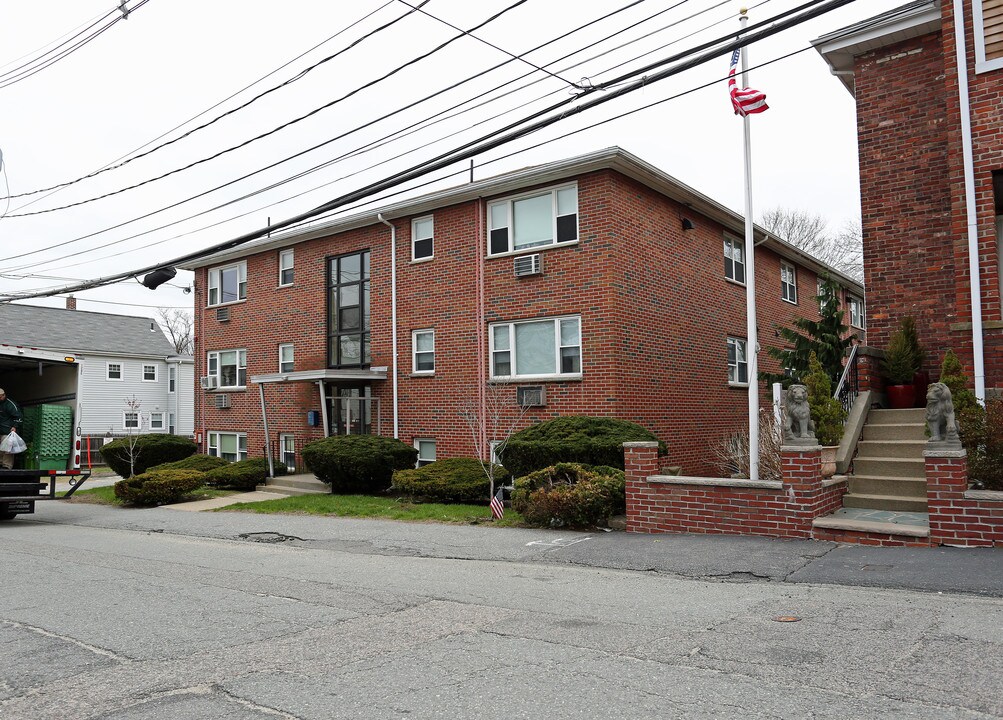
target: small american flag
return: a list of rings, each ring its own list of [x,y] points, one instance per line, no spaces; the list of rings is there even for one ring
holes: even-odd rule
[[[738,88],[736,80],[736,69],[740,59],[741,49],[739,48],[733,52],[728,78],[729,91],[735,114],[745,116],[763,112],[768,109],[765,93],[747,88],[742,89]]]
[[[490,502],[490,507],[493,518],[499,520],[503,518],[504,514],[503,494],[503,490],[500,486],[498,490],[492,498]]]

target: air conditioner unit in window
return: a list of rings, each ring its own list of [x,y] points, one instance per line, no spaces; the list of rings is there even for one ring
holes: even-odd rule
[[[533,407],[544,406],[546,403],[546,396],[545,387],[541,385],[535,386],[521,386],[517,388],[517,404],[521,407]]]
[[[218,377],[214,376],[206,376],[200,378],[200,382],[201,388],[205,390],[210,390],[218,388]]]
[[[217,308],[216,313],[216,319],[221,322],[228,322],[230,319],[230,307],[225,307],[223,308]]]
[[[215,407],[218,409],[225,409],[230,408],[230,396],[227,394],[220,394],[215,396]]]
[[[513,263],[515,277],[519,277],[542,274],[542,263],[540,253],[534,253],[534,254],[515,257]]]

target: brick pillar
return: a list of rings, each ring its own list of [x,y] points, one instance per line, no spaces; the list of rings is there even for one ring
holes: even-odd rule
[[[883,372],[881,366],[881,361],[884,355],[882,351],[862,345],[858,347],[857,365],[860,391],[870,390],[880,394],[884,392]]]
[[[924,451],[930,533],[931,541],[935,544],[966,545],[992,545],[991,541],[983,542],[978,539],[977,534],[968,532],[965,527],[966,521],[966,508],[965,493],[968,488],[968,473],[966,451],[962,449],[929,449]]]
[[[626,528],[627,532],[636,532],[640,516],[643,511],[640,506],[647,496],[646,483],[648,477],[657,473],[658,467],[658,443],[650,441],[623,442],[624,452],[626,491],[626,511],[627,517]]]
[[[812,520],[821,513],[822,497],[821,446],[786,446],[781,446],[781,459],[782,477],[789,507],[788,519],[797,535],[810,538]]]

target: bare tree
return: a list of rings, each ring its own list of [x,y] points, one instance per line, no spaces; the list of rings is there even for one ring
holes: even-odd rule
[[[836,232],[830,230],[827,222],[821,215],[795,209],[776,207],[765,212],[759,221],[762,226],[801,250],[859,282],[863,281],[862,231],[859,221],[849,222]]]
[[[158,322],[174,346],[177,353],[181,355],[193,355],[194,343],[194,337],[193,333],[194,325],[193,312],[177,308],[170,309],[161,307],[157,311]]]
[[[493,461],[502,462],[501,457],[507,442],[529,410],[528,406],[516,406],[513,400],[510,386],[500,383],[486,383],[483,408],[477,398],[470,398],[462,404],[459,413],[470,431],[477,457],[489,481],[491,498],[495,493],[495,482],[499,466]]]
[[[142,402],[134,395],[130,398],[125,398],[124,401],[126,408],[126,419],[130,415],[135,415],[136,421],[135,427],[128,424],[126,428],[127,434],[127,447],[126,452],[129,462],[129,478],[134,475],[135,463],[142,449],[138,446],[138,439],[143,427],[143,419],[141,411]]]

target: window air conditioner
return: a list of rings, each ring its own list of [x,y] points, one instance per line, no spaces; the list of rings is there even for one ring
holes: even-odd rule
[[[214,376],[206,376],[200,378],[200,384],[203,390],[210,390],[218,388],[218,377]]]
[[[215,407],[218,409],[225,409],[230,408],[230,396],[227,394],[220,394],[215,396]]]
[[[514,276],[519,277],[542,274],[542,265],[540,253],[514,257]]]
[[[535,386],[521,386],[517,388],[517,402],[520,407],[533,407],[544,406],[546,403],[546,396],[545,387],[541,385]]]
[[[226,322],[230,320],[230,307],[225,307],[223,308],[217,308],[216,313],[216,319],[221,322]]]

